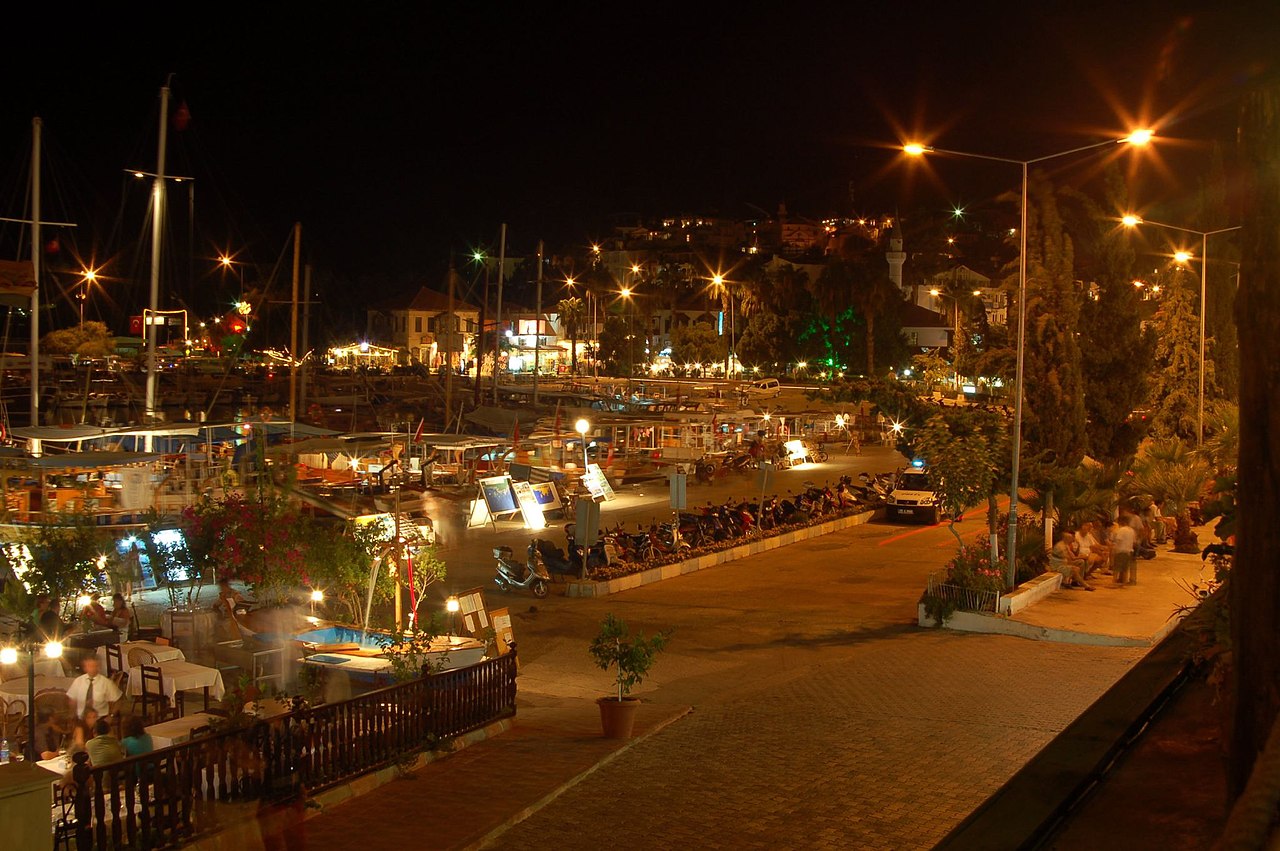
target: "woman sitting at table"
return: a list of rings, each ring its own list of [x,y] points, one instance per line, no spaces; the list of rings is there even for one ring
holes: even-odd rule
[[[154,748],[152,737],[146,731],[144,721],[141,717],[131,715],[126,717],[123,726],[124,737],[122,741],[126,755],[130,757],[152,752]]]
[[[112,627],[111,618],[103,606],[100,600],[101,595],[97,592],[90,594],[90,601],[82,611],[82,617],[87,619],[96,626],[109,628]]]
[[[132,616],[124,594],[117,592],[112,597],[113,607],[109,619],[112,627],[120,632],[122,642],[127,641],[131,630]]]

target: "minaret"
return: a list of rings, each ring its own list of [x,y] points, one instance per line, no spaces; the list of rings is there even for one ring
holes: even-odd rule
[[[903,284],[903,276],[902,271],[906,256],[903,250],[903,241],[898,222],[895,216],[894,227],[890,235],[889,244],[890,250],[885,254],[889,267],[889,276],[902,292],[904,298],[910,296]]]

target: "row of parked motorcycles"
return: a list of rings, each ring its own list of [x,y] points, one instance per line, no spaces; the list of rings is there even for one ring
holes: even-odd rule
[[[602,532],[596,543],[587,549],[584,566],[583,548],[575,539],[575,524],[565,525],[566,549],[545,538],[534,538],[529,543],[523,562],[516,560],[512,548],[504,546],[492,550],[497,563],[495,581],[500,590],[530,590],[535,597],[544,598],[554,577],[577,577],[595,568],[631,564],[648,564],[698,548],[752,536],[781,527],[806,524],[823,517],[870,510],[883,504],[892,488],[892,475],[860,474],[857,480],[844,475],[834,487],[805,482],[805,490],[782,497],[771,495],[762,502],[732,499],[720,505],[709,502],[697,511],[680,511],[678,519],[665,523],[651,522],[647,528],[639,524],[633,533],[620,524]]]

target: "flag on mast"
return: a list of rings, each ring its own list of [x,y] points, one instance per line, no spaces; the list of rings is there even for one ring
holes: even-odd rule
[[[423,436],[425,424],[425,418],[421,418],[414,435],[413,440],[414,443],[420,443]]]

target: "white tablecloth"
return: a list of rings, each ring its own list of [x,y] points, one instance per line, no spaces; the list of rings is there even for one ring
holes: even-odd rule
[[[154,749],[165,748],[188,741],[192,730],[201,727],[210,725],[214,717],[204,712],[198,712],[146,727],[147,733],[151,736]]]
[[[64,677],[65,673],[61,659],[51,659],[38,654],[35,660],[35,669],[37,676]],[[0,682],[6,682],[16,679],[22,679],[25,684],[26,677],[26,661],[20,658],[17,664],[0,666]]]
[[[157,667],[161,668],[163,691],[172,701],[178,691],[202,690],[207,687],[212,699],[221,699],[225,693],[222,677],[218,669],[200,665],[185,661],[173,660],[158,663]],[[131,694],[138,695],[142,694],[142,672],[141,667],[130,668],[129,677],[129,690]]]
[[[185,656],[182,650],[175,646],[169,645],[162,645],[146,641],[133,641],[120,644],[122,663],[127,670],[130,666],[129,661],[129,652],[134,649],[142,649],[151,653],[155,658],[157,662],[175,661],[185,661]],[[107,645],[97,647],[97,657],[104,673],[107,667]]]
[[[27,708],[27,695],[28,685],[26,677],[21,679],[11,680],[0,684],[0,694],[7,702],[10,712],[20,708],[25,712]],[[35,694],[47,689],[56,689],[64,692],[73,684],[74,678],[58,676],[57,677],[37,675],[35,679]]]

